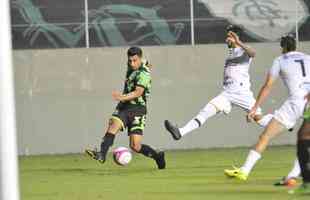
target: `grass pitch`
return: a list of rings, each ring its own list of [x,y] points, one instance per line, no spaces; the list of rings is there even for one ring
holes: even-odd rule
[[[285,147],[274,147],[269,149],[264,155],[263,159],[260,161],[247,182],[241,182],[226,178],[223,174],[224,168],[230,168],[232,164],[239,164],[243,162],[248,152],[248,148],[217,149],[203,150],[179,151],[170,151],[166,152],[167,165],[167,170],[157,170],[153,161],[140,155],[135,154],[133,159],[129,166],[125,167],[117,166],[110,155],[106,163],[103,165],[83,155],[39,156],[20,157],[20,171],[21,193],[22,200],[136,200],[200,200],[204,199],[217,200],[240,200],[244,199],[249,200],[283,200],[310,199],[310,196],[299,196],[287,194],[287,188],[274,187],[273,183],[281,177],[287,174],[291,168],[295,157],[295,147]]]

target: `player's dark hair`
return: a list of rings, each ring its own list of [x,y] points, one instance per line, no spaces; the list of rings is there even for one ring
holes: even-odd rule
[[[231,24],[227,26],[226,29],[227,32],[231,31],[235,33],[239,36],[242,34],[243,30],[241,27],[242,26],[234,25]]]
[[[297,50],[296,49],[296,40],[294,36],[295,35],[289,34],[281,37],[280,46],[288,52],[293,51]]]
[[[135,47],[130,47],[127,52],[127,56],[129,57],[137,55],[137,56],[142,57],[142,49],[138,47],[133,46]]]

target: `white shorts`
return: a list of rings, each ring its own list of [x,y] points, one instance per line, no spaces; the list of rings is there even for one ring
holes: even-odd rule
[[[256,101],[253,95],[252,91],[232,92],[224,91],[210,101],[210,104],[214,105],[218,110],[226,114],[230,113],[231,110],[233,106],[237,106],[241,108],[247,112],[249,112],[254,105]],[[261,108],[258,108],[256,114],[262,114]]]
[[[304,109],[307,101],[303,98],[299,98],[297,99],[287,99],[279,109],[274,112],[274,118],[282,124],[288,129],[289,129],[293,128],[297,121],[297,120],[303,116]]]

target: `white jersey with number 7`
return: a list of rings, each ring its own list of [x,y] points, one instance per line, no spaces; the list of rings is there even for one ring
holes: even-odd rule
[[[305,96],[308,92],[310,88],[310,56],[300,52],[294,51],[282,55],[275,59],[269,73],[274,79],[280,76],[288,90],[289,96],[291,98],[300,98]]]

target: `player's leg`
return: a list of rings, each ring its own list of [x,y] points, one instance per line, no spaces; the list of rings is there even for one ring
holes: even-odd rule
[[[109,121],[108,127],[104,137],[103,137],[102,141],[100,145],[100,151],[98,152],[94,150],[89,150],[88,148],[85,152],[94,159],[100,161],[98,162],[104,163],[106,159],[106,156],[110,147],[113,145],[115,136],[119,131],[124,129],[124,123],[121,117],[115,116],[113,116]]]
[[[262,134],[260,135],[259,140],[255,147],[255,149],[250,151],[246,160],[243,166],[239,169],[229,170],[225,170],[225,174],[228,176],[235,177],[244,180],[246,180],[249,174],[256,163],[261,157],[262,152],[265,150],[270,140],[280,134],[284,128],[289,129],[293,127],[298,119],[302,116],[303,111],[305,103],[303,99],[297,99],[291,100],[289,99],[282,105],[280,109],[275,111],[274,117],[264,130]]]
[[[284,177],[280,180],[273,184],[276,186],[293,186],[295,182],[297,185],[297,181],[296,180],[300,174],[300,168],[299,163],[297,158],[294,162],[293,168],[291,170],[288,174],[288,175]],[[262,127],[266,127],[272,119],[274,115],[272,114],[271,114],[262,115],[260,111],[255,115],[254,120],[255,122]],[[290,128],[289,131],[292,131],[293,129],[294,128]]]
[[[297,183],[297,178],[300,176],[301,172],[301,171],[298,159],[297,158],[294,160],[294,164],[293,167],[290,172],[289,172],[287,176],[284,177],[279,181],[274,184],[276,186],[287,186],[292,187],[296,185]]]
[[[130,146],[132,150],[138,153],[140,153],[155,160],[159,169],[164,169],[166,165],[165,160],[165,156],[164,152],[158,152],[151,147],[151,146],[144,144],[141,143],[146,122],[146,117],[145,112],[138,109],[134,110],[132,110],[129,115],[128,122],[128,134],[130,137]]]
[[[197,115],[193,118],[184,126],[180,128],[179,128],[171,123],[170,121],[166,120],[165,121],[165,125],[166,129],[170,132],[172,136],[175,140],[179,140],[182,137],[203,125],[207,120],[209,118],[213,116],[222,111],[227,114],[230,112],[231,108],[231,104],[229,100],[225,97],[224,92],[213,99],[203,107]]]
[[[110,119],[109,125],[101,143],[100,148],[100,155],[99,157],[104,160],[106,159],[106,156],[109,149],[113,144],[114,142],[115,136],[123,127],[123,123],[120,119],[113,117],[115,118]]]
[[[272,119],[274,115],[269,113],[269,114],[264,115],[260,114],[256,114],[254,117],[254,121],[260,126],[262,127],[266,127],[268,124]],[[294,128],[294,127],[291,128],[287,130],[290,132],[291,132],[295,129]]]
[[[142,134],[137,134],[134,133],[130,134],[130,146],[132,150],[145,156],[151,158],[155,160],[157,165],[159,169],[164,169],[166,164],[165,161],[164,152],[157,152],[155,149],[150,146],[146,144],[142,144]]]
[[[247,91],[237,95],[232,95],[231,98],[233,104],[238,106],[242,108],[248,112],[254,105],[256,100],[255,99],[252,92],[251,91]],[[272,119],[274,114],[270,114],[262,115],[261,107],[257,111],[256,115],[254,117],[254,121],[259,125],[262,127],[266,127]],[[283,185],[293,181],[297,182],[295,180],[291,181],[291,179],[297,178],[300,172],[300,169],[297,160],[297,165],[295,161],[295,163],[294,167],[291,171],[288,176],[284,178],[280,181],[275,184],[276,185]],[[255,157],[256,153],[251,153],[255,156],[252,156],[253,158]],[[297,176],[293,176],[296,175],[297,173]]]
[[[166,129],[170,132],[172,136],[175,140],[179,140],[182,137],[189,133],[198,128],[203,124],[205,123],[207,119],[215,115],[219,112],[218,110],[213,104],[209,103],[202,109],[201,109],[199,113],[184,126],[180,128],[177,127],[167,120],[165,120],[165,125]]]
[[[281,133],[281,132],[285,127],[280,122],[275,119],[272,119],[263,132],[260,136],[258,141],[254,149],[250,151],[247,157],[245,162],[241,168],[235,168],[231,170],[226,170],[224,171],[226,175],[230,177],[234,177],[241,180],[246,180],[249,174],[257,162],[261,157],[261,155],[265,150],[271,139],[275,137]]]
[[[296,180],[301,174],[301,165],[298,158],[294,161],[294,165],[293,167],[287,176],[282,178],[280,181],[275,183],[276,186],[294,186],[294,182],[295,183],[297,184]],[[297,153],[299,144],[303,143],[304,137],[305,136],[307,136],[308,130],[310,135],[310,129],[308,129],[307,124],[308,120],[307,122],[308,117],[310,120],[310,113],[307,109],[304,113],[304,121],[298,132],[297,147]]]
[[[264,115],[258,114],[254,116],[254,121],[259,125],[262,127],[266,127],[272,119],[273,118],[273,114],[268,114]]]
[[[296,179],[301,175],[301,170],[298,158],[297,157],[294,161],[293,167],[286,177],[286,179],[293,179],[291,178]]]
[[[252,169],[255,165],[257,161],[261,158],[261,154],[264,152],[270,141],[272,139],[282,132],[282,131],[285,128],[282,123],[281,123],[275,119],[272,119],[263,132],[259,137],[259,139],[254,149],[250,151],[246,160],[244,164],[241,168],[241,169],[244,173],[248,175],[251,171]]]
[[[297,149],[297,153],[301,169],[301,173],[303,180],[304,186],[302,187],[306,187],[307,191],[310,195],[310,116],[309,118],[305,118],[301,128],[300,129],[298,133]],[[308,111],[309,113],[310,115],[310,111]]]
[[[297,185],[297,180],[299,176],[300,178],[301,172],[301,170],[298,159],[297,157],[294,161],[293,168],[289,171],[288,175],[283,177],[278,181],[274,183],[274,186],[286,186],[293,187]]]
[[[254,105],[256,101],[254,97],[253,92],[249,90],[250,91],[245,91],[241,93],[236,94],[232,94],[230,97],[232,104],[237,106],[248,112],[251,110]],[[260,107],[257,111],[255,116],[254,119],[255,122],[262,127],[266,127],[273,117],[273,114],[270,114],[262,115],[262,111]]]
[[[299,187],[297,189],[291,190],[288,192],[291,194],[305,194],[309,195],[310,193],[310,110],[308,109],[304,114],[304,120],[302,125],[298,132],[297,149],[297,153],[301,169],[301,173],[303,180],[303,184]]]
[[[276,119],[273,118],[261,135],[260,134],[259,139],[255,147],[255,151],[261,154],[262,153],[264,152],[270,141],[272,139],[281,133],[285,128],[285,126],[280,122]]]

